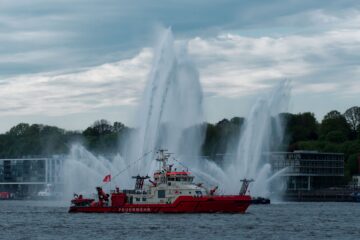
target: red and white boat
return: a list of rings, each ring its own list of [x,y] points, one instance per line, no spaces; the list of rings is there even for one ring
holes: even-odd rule
[[[193,182],[194,178],[189,171],[172,171],[172,165],[168,164],[169,155],[164,150],[160,150],[157,160],[161,163],[159,169],[153,174],[153,180],[148,176],[135,176],[136,182],[134,190],[121,190],[117,188],[109,194],[106,194],[101,187],[97,187],[97,195],[96,199],[85,198],[80,195],[75,197],[71,202],[71,206],[69,212],[74,213],[78,212],[89,213],[244,213],[250,205],[252,200],[250,196],[246,194],[250,180],[243,180],[243,184],[239,195],[217,195],[216,191],[217,187],[210,190],[206,188],[201,184],[196,184]],[[145,184],[145,180],[150,181]]]

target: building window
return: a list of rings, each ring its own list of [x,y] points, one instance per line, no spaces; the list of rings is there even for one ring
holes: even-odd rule
[[[158,198],[165,198],[165,190],[158,190]]]

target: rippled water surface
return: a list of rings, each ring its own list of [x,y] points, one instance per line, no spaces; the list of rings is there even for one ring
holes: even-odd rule
[[[286,203],[266,205],[251,205],[246,214],[71,214],[67,213],[66,203],[60,202],[20,201],[0,201],[0,226],[1,232],[0,239],[246,239],[360,239],[360,203]]]

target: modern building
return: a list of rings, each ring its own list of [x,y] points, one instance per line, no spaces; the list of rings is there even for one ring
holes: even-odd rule
[[[352,178],[352,183],[354,187],[360,188],[360,174],[355,174],[357,175],[353,175]]]
[[[358,154],[357,161],[358,168],[357,173],[358,174],[354,174],[352,177],[352,182],[353,186],[356,186],[354,187],[360,188],[360,154]]]
[[[270,154],[270,161],[273,171],[276,172],[285,169],[282,176],[287,178],[287,191],[296,190],[312,190],[321,189],[341,185],[344,175],[344,154],[340,153],[322,153],[315,151],[296,151],[292,152],[274,152]]]
[[[17,197],[23,197],[36,195],[40,191],[50,184],[56,186],[61,184],[61,174],[62,158],[58,156],[55,156],[51,158],[30,158],[8,159],[0,159],[0,192],[9,192],[13,193]]]

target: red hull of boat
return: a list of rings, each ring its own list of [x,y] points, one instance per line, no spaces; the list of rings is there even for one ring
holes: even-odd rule
[[[121,206],[86,206],[88,207],[74,206],[70,207],[69,212],[74,213],[80,212],[85,213],[244,213],[251,203],[251,196],[245,196],[235,195],[233,196],[209,196],[203,197],[181,196],[172,203],[168,204],[132,204],[126,203]]]

